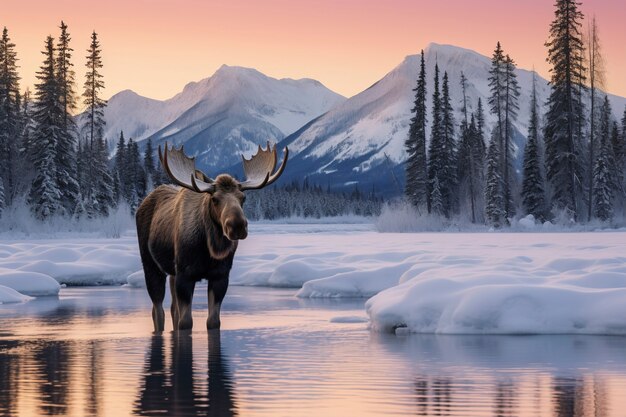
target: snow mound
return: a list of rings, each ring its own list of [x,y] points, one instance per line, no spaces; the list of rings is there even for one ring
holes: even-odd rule
[[[129,287],[138,288],[146,288],[144,272],[143,269],[130,274],[127,278],[127,284]]]
[[[1,245],[0,270],[20,271],[32,275],[38,273],[54,278],[58,283],[70,285],[117,285],[126,283],[126,277],[141,267],[136,237],[128,236],[120,239],[92,239],[78,238],[35,240]]]
[[[15,303],[28,301],[33,298],[20,293],[11,288],[1,285],[0,286],[0,304]]]
[[[477,264],[442,265],[415,273],[399,285],[382,291],[367,301],[366,307],[373,329],[391,333],[400,327],[403,332],[455,334],[626,334],[626,258],[620,256],[602,257],[605,252],[617,254],[613,245],[589,247],[583,244],[576,249],[587,252],[588,259],[564,257],[547,259],[561,248],[540,245],[527,252],[545,251],[543,260],[536,256],[499,257],[497,253],[488,254]]]
[[[0,270],[0,286],[8,287],[22,294],[34,297],[43,296],[58,295],[61,287],[57,281],[48,275],[35,272],[24,272],[18,271]]]

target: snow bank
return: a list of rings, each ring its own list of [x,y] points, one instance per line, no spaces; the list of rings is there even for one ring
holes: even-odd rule
[[[43,296],[57,295],[61,287],[57,281],[48,275],[35,272],[24,272],[18,271],[0,270],[0,286],[8,287],[24,295],[36,297]]]
[[[146,288],[144,272],[143,269],[130,274],[127,278],[127,285],[134,288]]]
[[[626,239],[623,233],[561,234],[500,235],[501,241],[496,245],[498,235],[450,235],[446,245],[434,249],[439,251],[439,262],[432,262],[435,254],[421,255],[425,268],[418,263],[400,278],[401,284],[384,290],[367,301],[366,308],[373,329],[381,331],[407,331],[420,333],[537,334],[626,334]]]
[[[7,243],[0,241],[0,271],[5,270],[27,273],[32,277],[40,277],[42,273],[55,279],[58,283],[72,285],[101,285],[124,284],[129,273],[136,271],[141,267],[136,238],[132,236],[127,236],[120,239],[99,239],[71,238],[23,241]]]
[[[0,304],[13,303],[25,302],[31,299],[31,297],[22,294],[18,292],[11,288],[1,285],[0,286]]]

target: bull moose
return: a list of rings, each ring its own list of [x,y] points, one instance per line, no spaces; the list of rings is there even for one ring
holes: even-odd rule
[[[159,158],[166,173],[177,186],[161,185],[153,191],[143,200],[136,213],[137,234],[147,289],[153,304],[152,315],[155,333],[163,331],[165,316],[162,304],[165,296],[166,274],[170,276],[171,312],[174,330],[192,329],[191,303],[196,283],[202,279],[208,279],[208,309],[207,330],[220,328],[220,307],[227,290],[230,272],[238,242],[248,236],[247,221],[242,207],[245,200],[244,191],[260,189],[275,182],[285,170],[289,150],[285,147],[283,160],[279,168],[274,172],[277,164],[277,150],[268,143],[266,150],[259,146],[257,152],[249,160],[242,156],[245,181],[240,182],[230,175],[222,173],[213,180],[195,167],[195,157],[191,158],[184,154],[183,147],[169,149],[166,142],[163,153],[159,145]]]

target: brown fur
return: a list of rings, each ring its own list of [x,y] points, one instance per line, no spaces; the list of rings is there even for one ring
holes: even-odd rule
[[[164,185],[157,188],[144,199],[136,214],[139,245],[148,290],[153,302],[153,317],[156,331],[162,330],[164,317],[162,303],[165,290],[165,275],[170,275],[176,288],[175,299],[177,306],[172,309],[175,327],[180,329],[191,327],[191,299],[195,282],[204,278],[209,279],[209,295],[215,303],[217,313],[228,284],[228,278],[238,239],[245,239],[247,235],[247,221],[242,209],[244,195],[239,189],[239,183],[228,175],[219,175],[215,181],[216,189],[213,194],[199,193],[187,189]],[[219,318],[210,313],[211,324],[219,326]]]

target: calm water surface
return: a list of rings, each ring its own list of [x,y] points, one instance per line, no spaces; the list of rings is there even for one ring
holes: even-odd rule
[[[59,298],[41,298],[26,304],[0,306],[0,416],[66,415],[71,416],[196,416],[380,416],[384,415],[459,416],[626,416],[626,338],[587,336],[444,336],[422,335],[400,336],[371,333],[364,321],[363,300],[298,300],[290,290],[230,287],[223,309],[221,333],[205,331],[206,294],[198,287],[194,304],[195,329],[192,333],[151,335],[150,302],[144,290],[124,288],[64,288]]]

